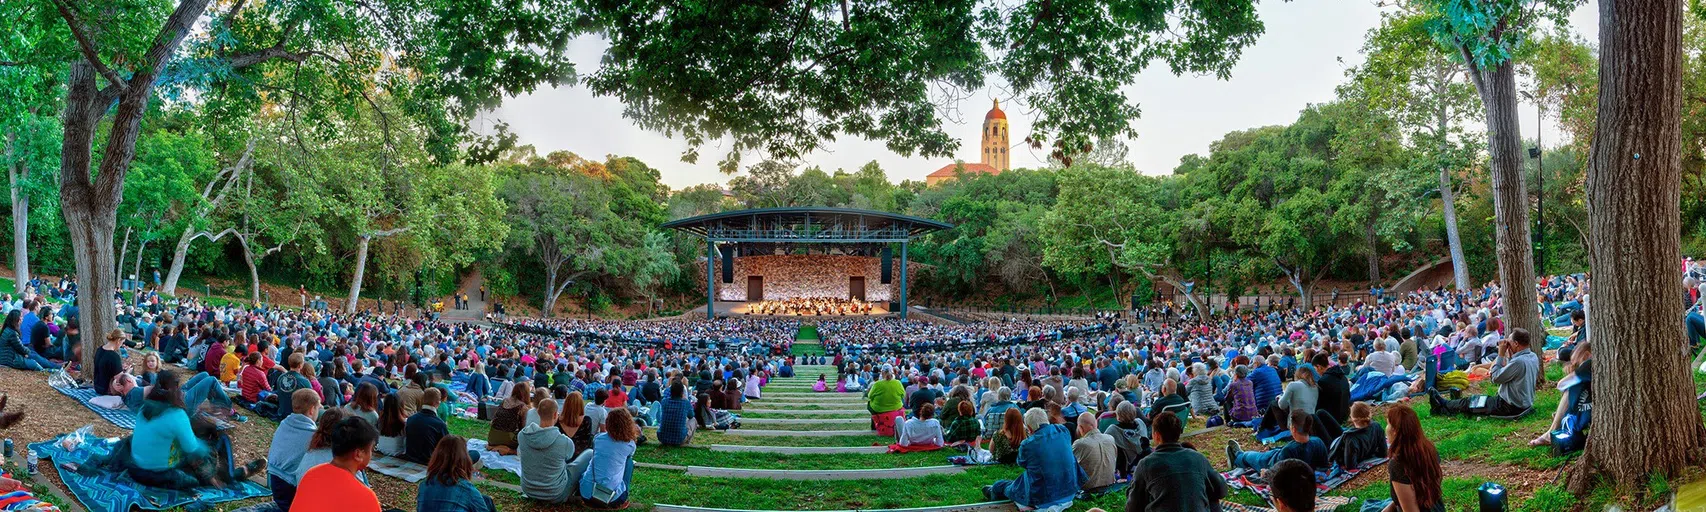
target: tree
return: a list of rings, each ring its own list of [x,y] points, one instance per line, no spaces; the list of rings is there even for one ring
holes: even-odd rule
[[[611,42],[599,69],[590,75],[587,86],[595,93],[618,98],[627,106],[623,114],[645,128],[681,135],[690,145],[683,159],[694,160],[705,143],[732,138],[732,147],[719,166],[730,174],[739,168],[742,151],[763,151],[771,159],[797,160],[844,134],[883,141],[896,153],[950,156],[961,143],[942,127],[943,96],[983,87],[989,69],[995,71],[1012,92],[1039,112],[1029,139],[1036,147],[1049,142],[1061,153],[1088,145],[1098,137],[1134,134],[1130,122],[1139,112],[1121,89],[1154,61],[1164,61],[1174,73],[1212,73],[1225,78],[1239,55],[1263,30],[1252,1],[1194,2],[1179,0],[1143,0],[1114,4],[1077,0],[1026,0],[1013,5],[984,3],[973,0],[873,2],[823,0],[734,4],[708,9],[662,0],[595,0],[587,2],[588,23]]]
[[[206,222],[225,202],[239,183],[244,183],[252,161],[254,143],[251,139],[247,144],[243,152],[234,165],[222,169],[207,180],[198,195],[188,195],[190,204],[184,205],[185,215],[181,221],[184,225],[175,247],[166,277],[160,288],[160,293],[174,296],[191,244],[198,238],[204,237],[216,242],[226,233],[211,233]]]
[[[50,0],[76,43],[77,52],[55,62],[70,62],[63,122],[61,204],[74,251],[83,296],[95,298],[80,307],[81,325],[90,332],[104,332],[114,326],[114,261],[112,243],[118,208],[144,116],[160,82],[169,82],[254,106],[261,102],[259,90],[281,90],[290,111],[325,96],[343,98],[341,105],[374,104],[370,84],[396,89],[408,111],[427,131],[426,146],[439,160],[455,159],[468,135],[462,121],[506,95],[565,78],[571,69],[564,52],[571,28],[562,2],[520,3],[492,0],[380,1],[344,8],[313,2],[289,3],[236,2],[209,17],[210,0],[180,0],[168,14],[155,2],[124,0],[117,4]],[[296,88],[306,67],[311,78],[335,77],[344,87],[318,89]],[[92,158],[99,128],[108,130],[100,159]],[[477,158],[498,152],[477,144],[467,148]],[[485,30],[465,30],[469,19],[480,19]],[[84,363],[93,366],[94,351],[88,351]],[[193,30],[205,16],[207,30]],[[353,292],[359,292],[359,265]],[[374,233],[364,233],[362,248]]]
[[[551,316],[562,293],[579,278],[609,269],[611,264],[607,254],[615,250],[616,240],[609,227],[618,220],[609,207],[609,193],[596,178],[586,173],[588,168],[597,164],[573,157],[568,166],[552,166],[539,162],[509,170],[500,187],[500,195],[509,207],[505,220],[509,227],[508,245],[512,251],[531,258],[545,274],[540,295],[543,316]]]
[[[1166,206],[1170,198],[1162,179],[1143,175],[1130,170],[1086,166],[1070,167],[1060,172],[1058,179],[1060,192],[1053,208],[1042,220],[1041,227],[1045,241],[1043,259],[1045,265],[1066,274],[1108,274],[1119,268],[1138,273],[1155,282],[1166,284],[1185,296],[1186,300],[1204,316],[1209,311],[1193,286],[1189,286],[1175,265],[1175,255],[1178,249],[1175,221],[1179,215]]]
[[[1684,385],[1690,374],[1683,328],[1677,317],[1677,263],[1680,259],[1680,210],[1683,5],[1672,0],[1607,1],[1600,5],[1600,51],[1598,112],[1588,170],[1589,245],[1594,278],[1591,341],[1596,358],[1594,432],[1572,478],[1573,489],[1584,493],[1600,474],[1623,486],[1637,486],[1652,474],[1674,476],[1688,465],[1701,463],[1706,431],[1691,386]]]
[[[1416,6],[1429,17],[1425,26],[1450,57],[1464,66],[1481,99],[1485,114],[1490,170],[1495,212],[1495,229],[1504,315],[1509,328],[1523,328],[1534,333],[1544,333],[1534,295],[1535,275],[1528,209],[1528,191],[1522,168],[1524,154],[1517,115],[1517,90],[1515,76],[1515,59],[1539,19],[1550,19],[1559,25],[1577,2],[1573,0],[1417,0]],[[1535,351],[1539,353],[1541,344],[1535,344]]]
[[[680,276],[681,268],[677,262],[669,244],[669,238],[661,232],[651,231],[644,236],[640,250],[641,261],[631,276],[633,285],[642,292],[647,299],[648,314],[657,314],[654,306],[657,287],[663,283],[676,279]]]
[[[1437,170],[1437,187],[1456,289],[1469,290],[1471,285],[1458,221],[1456,171],[1469,167],[1468,151],[1473,147],[1465,137],[1460,124],[1474,111],[1475,92],[1462,67],[1453,63],[1436,48],[1425,28],[1427,17],[1411,12],[1384,15],[1380,26],[1370,31],[1362,50],[1366,57],[1362,65],[1347,71],[1350,81],[1339,88],[1339,96],[1371,110],[1380,112],[1396,120],[1419,159]]]

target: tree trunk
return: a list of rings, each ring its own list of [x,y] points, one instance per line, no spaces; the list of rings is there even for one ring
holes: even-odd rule
[[[1365,242],[1368,246],[1368,251],[1366,258],[1368,269],[1368,275],[1370,282],[1379,282],[1381,277],[1380,266],[1378,240],[1374,217],[1371,217],[1369,221],[1365,226]]]
[[[1466,261],[1460,236],[1455,208],[1455,193],[1452,186],[1449,169],[1442,164],[1439,175],[1443,217],[1453,270],[1455,288],[1459,291],[1470,290],[1470,284]]]
[[[133,269],[132,276],[137,276],[137,280],[142,280],[141,273],[143,260],[145,256],[146,246],[149,240],[145,237],[139,240],[138,254],[133,264]]]
[[[1678,321],[1680,241],[1682,7],[1681,2],[1656,0],[1610,0],[1600,3],[1600,82],[1598,114],[1586,181],[1591,267],[1594,274],[1592,326],[1588,336],[1596,357],[1594,431],[1571,485],[1583,489],[1602,474],[1620,486],[1638,486],[1652,473],[1673,477],[1689,464],[1700,462],[1706,431],[1690,385],[1678,385],[1690,380],[1682,322]]]
[[[558,274],[554,268],[547,272],[547,279],[545,286],[542,303],[543,309],[541,313],[541,318],[552,318],[554,315],[554,308],[561,292],[556,285]]]
[[[1486,113],[1491,178],[1495,213],[1495,229],[1503,311],[1507,329],[1524,328],[1538,339],[1543,339],[1546,331],[1541,326],[1536,300],[1534,266],[1529,224],[1528,193],[1522,166],[1523,155],[1517,111],[1517,93],[1513,64],[1508,61],[1484,72],[1484,79],[1477,81]],[[1543,343],[1534,343],[1537,356],[1542,349]]]
[[[371,237],[367,235],[361,235],[359,239],[356,260],[356,265],[346,306],[346,313],[352,314],[356,312],[363,281],[365,268]]]
[[[194,225],[187,226],[179,237],[168,272],[161,289],[161,294],[170,296],[175,295],[175,291],[183,270],[188,251],[194,238]]]
[[[17,133],[13,132],[7,135],[6,152],[9,160],[14,160],[9,169],[13,230],[13,251],[14,289],[15,293],[21,295],[30,281],[28,228],[29,195],[23,188],[23,179],[27,174],[27,168],[17,161],[15,154]]]
[[[258,304],[261,302],[260,295],[260,284],[257,267],[254,255],[246,236],[239,234],[235,236],[243,249],[244,260],[248,269],[251,280],[251,304]]]
[[[121,251],[116,262],[114,271],[118,278],[118,283],[122,283],[124,277],[122,273],[122,267],[128,256],[128,244],[133,228],[127,228],[124,238],[120,246]]]

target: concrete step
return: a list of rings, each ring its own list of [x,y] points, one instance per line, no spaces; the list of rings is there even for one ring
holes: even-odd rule
[[[887,453],[887,446],[845,447],[795,447],[773,446],[722,445],[711,445],[710,450],[716,452],[734,452],[761,453],[785,455],[820,454],[882,454]]]
[[[826,437],[872,435],[876,435],[875,430],[826,430],[806,431],[784,430],[769,430],[738,428],[720,432],[724,435],[751,437]],[[743,426],[746,421],[742,420]]]
[[[817,418],[795,419],[769,418],[755,418],[741,417],[740,422],[744,425],[811,425],[815,424],[830,425],[869,425],[871,420],[868,416],[860,418]]]
[[[874,509],[819,511],[815,512],[1015,512],[1019,509],[1010,501],[958,505],[896,509]],[[768,511],[733,509],[693,507],[664,504],[654,504],[652,510],[656,512],[782,512],[780,511]]]
[[[905,468],[849,470],[785,470],[707,467],[691,466],[686,469],[687,476],[704,477],[815,481],[838,480],[889,480],[899,478],[912,478],[936,475],[953,475],[963,473],[966,469],[961,466],[946,465],[940,466]]]
[[[742,409],[741,413],[762,414],[783,414],[805,416],[855,416],[868,418],[870,414],[866,409],[820,409],[816,410],[785,408],[769,409],[749,408]]]

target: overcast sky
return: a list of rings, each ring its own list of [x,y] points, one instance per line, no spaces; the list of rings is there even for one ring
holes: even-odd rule
[[[1126,142],[1130,150],[1128,157],[1143,173],[1169,174],[1184,154],[1207,154],[1209,144],[1233,130],[1291,122],[1307,104],[1330,101],[1346,69],[1363,61],[1359,51],[1365,33],[1379,23],[1379,8],[1370,0],[1271,0],[1258,4],[1267,31],[1243,55],[1226,82],[1210,76],[1174,76],[1164,63],[1156,63],[1127,90],[1143,111],[1135,126],[1139,136]],[[594,96],[581,87],[569,86],[512,98],[496,111],[477,118],[481,129],[500,119],[507,122],[523,143],[534,145],[542,153],[564,149],[595,160],[608,154],[634,156],[659,169],[664,183],[674,190],[702,183],[725,183],[729,177],[719,173],[714,165],[726,150],[715,145],[706,147],[696,165],[680,161],[685,142],[642,129],[621,117],[622,105],[615,99]],[[1047,153],[1018,144],[1029,131],[1030,113],[995,89],[976,91],[961,103],[958,117],[945,120],[948,133],[964,136],[956,158],[977,162],[979,126],[992,98],[1000,98],[1012,124],[1012,167],[1039,167],[1046,163]],[[955,159],[905,157],[887,150],[882,143],[848,137],[806,157],[804,164],[833,169],[855,169],[872,160],[879,162],[892,181],[917,180]],[[594,70],[605,45],[595,38],[583,38],[572,45],[572,53],[581,71]],[[1571,23],[1588,41],[1597,41],[1597,3],[1591,1],[1572,14]],[[1532,138],[1537,121],[1535,108],[1524,104],[1521,117],[1524,138]],[[1557,140],[1557,133],[1549,119],[1543,136],[1548,145]]]

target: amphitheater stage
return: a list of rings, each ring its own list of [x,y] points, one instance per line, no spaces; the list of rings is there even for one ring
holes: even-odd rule
[[[873,303],[873,313],[866,315],[791,315],[787,314],[769,315],[748,314],[754,303],[731,301],[720,301],[713,303],[716,309],[714,313],[718,316],[739,317],[797,318],[801,319],[820,318],[830,319],[841,318],[871,318],[887,316],[891,314],[886,303]],[[705,309],[701,307],[693,311],[702,313]]]

